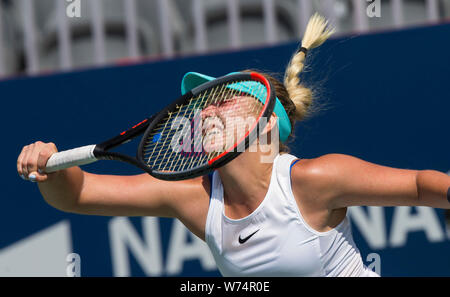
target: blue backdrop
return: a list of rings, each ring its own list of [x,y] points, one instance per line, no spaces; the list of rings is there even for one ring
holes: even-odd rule
[[[192,276],[219,275],[205,247],[178,222],[170,219],[82,216],[60,212],[44,203],[36,185],[22,180],[16,173],[15,161],[23,146],[38,140],[54,142],[62,150],[107,139],[165,106],[170,100],[179,96],[181,78],[185,72],[194,71],[216,76],[243,69],[250,68],[282,74],[297,44],[289,43],[280,46],[174,59],[128,66],[111,67],[54,75],[0,81],[2,139],[1,154],[5,160],[4,170],[0,174],[2,186],[0,210],[0,275],[66,275],[66,254],[74,252],[81,256],[81,275],[86,276],[130,275],[135,276]],[[300,157],[312,158],[329,153],[344,153],[386,166],[414,169],[432,169],[446,172],[450,170],[449,139],[450,24],[395,32],[389,32],[360,36],[344,36],[331,40],[308,56],[308,67],[301,79],[314,89],[323,106],[322,111],[309,120],[296,126],[296,140],[291,145],[292,153]],[[371,252],[380,255],[382,276],[450,276],[450,237],[444,222],[443,210],[427,208],[407,208],[354,207],[349,210],[355,238],[367,265],[372,261],[366,258]],[[129,165],[116,162],[99,162],[83,167],[87,171],[112,174],[135,174],[141,172]],[[131,144],[124,152],[135,154]]]

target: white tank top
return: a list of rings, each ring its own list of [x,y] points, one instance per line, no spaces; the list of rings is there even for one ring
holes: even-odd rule
[[[210,202],[206,224],[206,242],[210,249],[220,272],[224,276],[357,276],[379,276],[364,266],[360,253],[353,240],[351,232],[351,226],[347,217],[335,228],[326,232],[318,232],[311,228],[304,220],[298,208],[292,192],[290,173],[292,163],[297,157],[287,154],[277,155],[274,161],[271,179],[267,194],[262,202],[250,215],[237,220],[226,217],[223,205],[223,189],[219,174],[216,170],[212,177]]]

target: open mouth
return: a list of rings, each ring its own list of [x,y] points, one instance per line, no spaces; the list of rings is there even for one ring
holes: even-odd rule
[[[203,122],[202,129],[202,133],[204,137],[208,135],[214,135],[220,133],[224,130],[224,124],[220,118],[215,116],[211,117],[207,117]]]
[[[223,149],[225,143],[223,138],[224,128],[224,124],[219,117],[213,116],[214,117],[209,117],[205,119],[202,126],[203,146],[206,151],[210,152],[215,151],[219,151]]]

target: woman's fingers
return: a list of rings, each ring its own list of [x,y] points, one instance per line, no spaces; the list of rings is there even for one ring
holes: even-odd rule
[[[18,158],[17,163],[17,169],[19,174],[23,179],[28,180],[35,182],[41,182],[47,180],[48,176],[44,171],[45,170],[45,166],[48,160],[53,153],[57,152],[57,149],[54,143],[45,143],[38,141],[34,143],[24,147],[21,153]]]

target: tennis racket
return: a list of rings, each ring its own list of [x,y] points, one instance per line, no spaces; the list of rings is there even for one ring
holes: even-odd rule
[[[268,80],[260,74],[251,72],[246,72],[227,75],[205,83],[191,90],[156,114],[142,121],[131,128],[108,140],[95,145],[89,145],[55,153],[49,159],[46,165],[45,172],[49,173],[66,168],[88,164],[100,160],[116,160],[126,162],[134,165],[157,178],[165,180],[181,180],[196,177],[207,174],[231,161],[248,148],[264,128],[273,112],[276,96],[272,86]],[[135,157],[112,151],[112,149],[125,143],[143,134]]]

